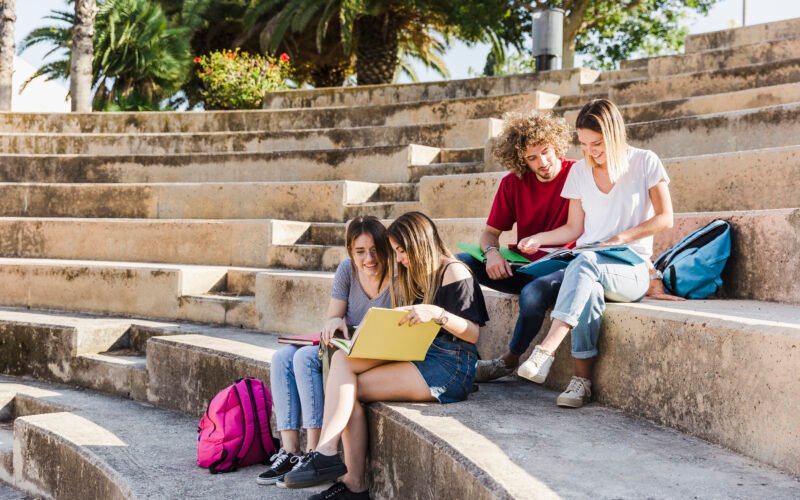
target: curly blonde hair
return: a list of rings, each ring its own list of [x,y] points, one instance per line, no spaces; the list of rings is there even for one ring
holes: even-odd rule
[[[558,157],[563,157],[568,150],[571,139],[571,132],[565,120],[552,115],[535,112],[512,112],[504,115],[505,126],[501,134],[493,140],[492,149],[493,156],[498,163],[514,173],[521,178],[529,169],[524,157],[527,146],[548,145],[554,148]]]

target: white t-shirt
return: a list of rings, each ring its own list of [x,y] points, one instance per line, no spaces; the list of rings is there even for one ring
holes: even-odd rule
[[[669,178],[661,161],[654,152],[631,147],[629,151],[629,169],[617,182],[609,193],[603,193],[596,185],[590,168],[583,159],[575,164],[570,171],[562,192],[563,198],[580,200],[585,214],[583,234],[577,239],[577,245],[581,245],[602,242],[619,233],[636,226],[652,217],[654,213],[648,190],[663,179],[669,184]],[[652,253],[653,236],[649,236],[629,243],[630,247],[643,257],[649,259]]]

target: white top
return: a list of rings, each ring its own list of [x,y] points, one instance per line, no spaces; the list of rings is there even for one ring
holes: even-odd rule
[[[609,193],[603,193],[596,185],[591,170],[584,160],[577,162],[570,171],[561,194],[563,198],[580,200],[585,214],[583,234],[577,239],[577,245],[581,245],[602,242],[619,233],[636,226],[654,216],[654,211],[648,190],[663,179],[669,184],[669,178],[661,161],[654,152],[631,147],[629,151],[629,169],[616,183]],[[630,242],[629,246],[645,259],[649,259],[652,254],[653,236]]]

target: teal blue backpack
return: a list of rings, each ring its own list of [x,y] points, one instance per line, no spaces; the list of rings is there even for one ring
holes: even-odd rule
[[[704,299],[718,291],[722,285],[721,275],[731,252],[731,228],[728,222],[721,220],[716,220],[706,226],[691,233],[661,255],[655,262],[654,267],[663,273],[663,285],[670,293],[689,299]]]

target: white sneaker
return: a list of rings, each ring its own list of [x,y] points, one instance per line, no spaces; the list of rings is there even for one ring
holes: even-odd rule
[[[546,379],[554,360],[554,356],[546,351],[540,348],[540,346],[536,346],[532,354],[518,369],[518,375],[535,383],[542,384]]]
[[[567,388],[557,399],[557,405],[564,407],[579,408],[589,401],[591,397],[591,382],[589,379],[573,376]]]

